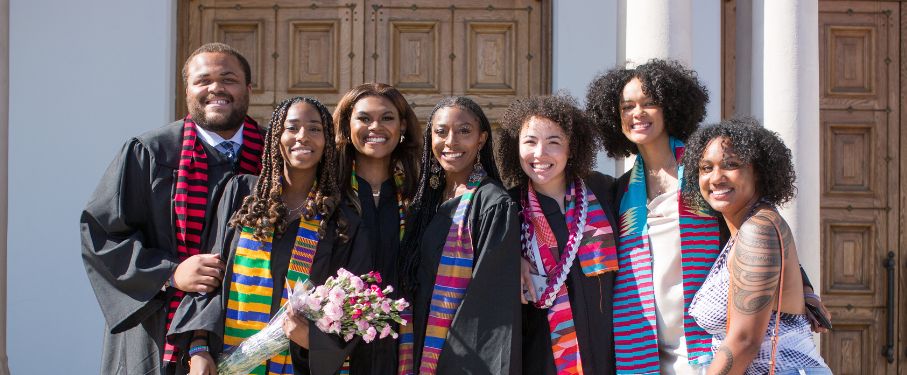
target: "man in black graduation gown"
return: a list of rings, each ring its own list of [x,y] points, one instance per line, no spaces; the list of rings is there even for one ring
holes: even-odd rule
[[[186,292],[208,292],[219,286],[223,275],[224,264],[217,255],[210,255],[205,243],[206,231],[221,188],[229,177],[238,172],[257,173],[260,166],[262,131],[255,122],[246,116],[251,88],[250,64],[234,49],[222,43],[209,43],[196,50],[185,63],[183,73],[189,117],[128,140],[106,171],[80,218],[82,254],[87,274],[103,312],[106,324],[101,370],[101,374],[169,374],[183,371],[179,360],[185,357],[165,344],[170,306]],[[183,211],[174,211],[181,203]],[[198,180],[199,172],[207,177]]]

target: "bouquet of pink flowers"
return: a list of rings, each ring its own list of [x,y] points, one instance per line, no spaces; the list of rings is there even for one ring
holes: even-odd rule
[[[247,339],[228,353],[225,353],[218,365],[218,374],[246,374],[264,361],[288,348],[289,342],[282,329],[287,307],[300,313],[313,322],[322,332],[337,334],[348,342],[358,335],[366,342],[390,336],[396,339],[398,335],[391,326],[391,321],[403,325],[409,324],[399,314],[410,305],[403,299],[392,300],[386,296],[394,290],[391,286],[380,289],[381,275],[375,271],[358,277],[341,267],[335,277],[329,277],[323,285],[315,287],[308,281],[297,283],[286,303],[271,320],[265,328]]]

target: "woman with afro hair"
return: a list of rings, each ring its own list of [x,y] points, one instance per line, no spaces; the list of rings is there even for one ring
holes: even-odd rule
[[[832,374],[814,344],[806,311],[797,251],[790,228],[778,212],[777,207],[793,198],[795,175],[790,151],[776,133],[764,128],[751,117],[726,121],[699,129],[688,141],[683,160],[683,184],[694,188],[683,190],[683,198],[687,206],[717,211],[731,232],[731,239],[727,242],[691,303],[689,312],[699,326],[712,335],[711,349],[715,356],[709,368],[709,374]]]
[[[674,61],[652,60],[633,69],[616,68],[598,77],[591,83],[587,93],[587,112],[602,134],[605,149],[610,157],[626,157],[637,154],[633,168],[618,179],[614,203],[619,206],[618,272],[615,283],[613,322],[617,373],[688,374],[700,357],[707,358],[711,337],[693,322],[685,310],[719,251],[719,223],[715,217],[687,208],[679,198],[678,178],[683,172],[679,161],[684,151],[684,142],[704,118],[708,94],[694,72]]]
[[[493,154],[490,123],[479,105],[467,97],[449,97],[441,100],[434,108],[425,127],[418,187],[408,215],[401,256],[402,285],[413,310],[411,355],[401,349],[400,360],[403,374],[523,374],[520,368],[519,225],[514,204],[500,182]]]
[[[216,374],[216,354],[239,345],[242,341],[263,328],[283,304],[294,284],[307,280],[318,286],[342,267],[358,275],[368,272],[371,265],[370,253],[358,232],[359,217],[352,206],[342,199],[336,176],[338,169],[331,113],[316,99],[297,97],[282,101],[273,112],[265,139],[260,177],[241,175],[228,181],[220,198],[214,225],[208,235],[213,238],[213,250],[227,262],[222,288],[206,295],[191,294],[184,299],[174,318],[170,334],[186,336],[190,355],[190,374]],[[346,343],[338,336],[324,333],[306,318],[289,311],[282,328],[290,341],[289,350],[269,359],[253,370],[253,374],[335,374],[357,344],[359,339]],[[353,375],[357,366],[368,369],[369,359],[352,357]]]
[[[505,112],[499,133],[497,153],[503,179],[513,186],[509,192],[520,209],[523,264],[523,372],[529,374],[613,374],[615,370],[613,345],[611,296],[617,263],[616,242],[617,223],[611,200],[614,178],[592,171],[596,153],[589,151],[598,149],[600,141],[597,133],[572,98],[565,96],[542,96],[515,100]]]
[[[710,212],[688,206],[679,196],[695,187],[679,183],[685,169],[680,162],[685,150],[684,144],[705,116],[708,94],[695,73],[678,62],[654,59],[635,68],[617,68],[595,78],[587,90],[587,112],[602,134],[604,148],[610,157],[627,157],[637,155],[632,169],[618,179],[614,201],[619,207],[618,220],[620,230],[618,244],[619,269],[615,282],[613,322],[617,373],[635,374],[644,373],[681,374],[691,373],[710,358],[711,335],[697,325],[687,310],[727,237],[727,228]],[[813,292],[804,276],[805,290]]]

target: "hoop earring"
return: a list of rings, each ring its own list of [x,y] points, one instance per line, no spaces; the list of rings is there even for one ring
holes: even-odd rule
[[[438,162],[432,157],[430,164],[430,171],[429,184],[432,189],[438,189],[440,186],[440,176],[441,168]]]

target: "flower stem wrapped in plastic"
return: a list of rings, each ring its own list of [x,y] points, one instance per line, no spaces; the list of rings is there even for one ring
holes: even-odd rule
[[[335,277],[329,277],[323,285],[315,287],[309,281],[297,282],[285,305],[280,308],[265,328],[248,338],[221,357],[218,366],[218,374],[247,374],[266,360],[288,349],[289,341],[282,328],[287,308],[291,308],[313,322],[321,331],[338,335],[348,342],[358,335],[366,342],[389,336],[397,339],[398,335],[393,329],[391,321],[403,325],[409,324],[399,314],[410,305],[404,299],[392,300],[386,296],[394,290],[390,285],[382,289],[377,285],[381,283],[381,275],[375,271],[358,277],[341,267]]]

